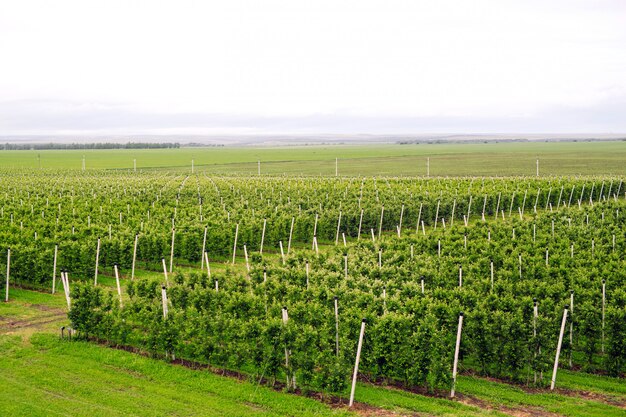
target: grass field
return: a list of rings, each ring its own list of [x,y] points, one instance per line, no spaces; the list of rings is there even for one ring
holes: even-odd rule
[[[54,295],[13,288],[10,303],[0,303],[0,348],[4,355],[0,363],[0,415],[48,416],[53,415],[83,416],[148,415],[221,416],[255,415],[264,416],[333,416],[354,415],[377,416],[554,416],[589,417],[622,416],[626,413],[626,385],[623,380],[562,370],[559,374],[559,388],[555,394],[544,390],[531,390],[470,375],[459,377],[457,399],[435,398],[401,390],[393,387],[359,383],[356,396],[357,403],[353,411],[346,408],[348,391],[339,398],[324,401],[281,392],[267,387],[202,370],[194,370],[131,353],[81,341],[60,340],[60,326],[67,325],[66,309],[61,292]],[[102,277],[99,283],[110,287],[115,284],[111,278]],[[138,275],[150,275],[155,273],[143,271]]]
[[[132,169],[135,158],[138,169],[167,168],[181,168],[190,169],[192,158],[197,170],[209,173],[257,175],[257,161],[261,161],[261,174],[321,175],[330,176],[335,175],[335,158],[339,159],[339,175],[406,175],[417,176],[426,175],[426,157],[430,158],[430,176],[514,176],[523,175],[534,176],[536,172],[536,159],[540,158],[540,175],[626,175],[626,141],[609,142],[551,142],[460,144],[291,146],[287,147],[225,147],[127,150],[13,151],[0,151],[0,166],[7,168],[37,168],[41,162],[41,168],[68,169],[81,169],[84,154],[87,169]]]

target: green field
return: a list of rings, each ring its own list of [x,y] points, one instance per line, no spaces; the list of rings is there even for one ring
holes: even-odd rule
[[[348,145],[269,147],[226,147],[126,150],[90,150],[0,151],[0,166],[6,168],[39,168],[68,169],[81,169],[84,154],[87,169],[132,169],[135,158],[138,169],[166,168],[177,169],[181,168],[190,169],[192,158],[198,171],[207,173],[257,175],[257,161],[261,161],[261,174],[319,175],[330,176],[335,175],[335,158],[339,159],[339,175],[391,175],[426,176],[426,157],[430,158],[430,176],[534,176],[536,172],[536,159],[540,158],[540,175],[626,175],[626,141],[607,142],[549,142],[461,144],[365,145]]]
[[[626,142],[523,143],[260,147],[225,147],[142,150],[0,151],[1,218],[4,241],[0,243],[0,288],[4,297],[4,263],[7,246],[11,246],[13,283],[9,302],[0,302],[0,416],[162,416],[252,416],[446,416],[601,417],[626,415],[626,383],[624,378],[564,366],[563,357],[556,390],[481,373],[470,357],[461,362],[454,400],[447,390],[403,389],[392,379],[374,380],[361,368],[354,409],[348,407],[349,387],[335,393],[291,392],[262,383],[247,368],[202,367],[196,370],[172,363],[151,351],[132,353],[92,341],[60,339],[60,327],[70,325],[61,282],[57,279],[57,294],[48,294],[51,252],[55,242],[77,263],[85,253],[91,267],[95,240],[100,235],[109,252],[99,268],[98,285],[118,297],[112,263],[129,254],[134,235],[141,229],[144,258],[138,259],[136,280],[162,280],[161,257],[169,256],[172,216],[176,216],[177,245],[188,245],[187,255],[196,256],[202,229],[208,223],[212,271],[222,290],[231,280],[248,275],[240,245],[231,264],[233,226],[247,238],[248,250],[257,252],[263,222],[270,219],[265,249],[252,268],[259,278],[261,260],[272,274],[283,270],[277,239],[286,239],[292,214],[278,213],[277,207],[297,214],[296,233],[305,236],[294,240],[290,260],[299,263],[314,256],[309,239],[318,220],[321,258],[318,281],[333,273],[343,277],[342,253],[333,239],[339,240],[338,214],[348,238],[346,249],[367,268],[376,271],[375,249],[367,253],[354,234],[360,209],[365,209],[364,239],[380,222],[381,232],[376,244],[385,246],[385,257],[399,262],[409,251],[399,247],[408,238],[431,248],[418,254],[420,268],[440,269],[436,238],[443,242],[444,260],[456,268],[455,256],[462,256],[463,236],[471,238],[465,287],[484,298],[479,262],[493,238],[497,246],[516,245],[503,260],[495,278],[516,282],[518,244],[541,274],[545,246],[535,249],[530,226],[537,224],[541,244],[552,245],[549,258],[565,272],[571,243],[576,241],[576,253],[590,265],[575,265],[573,277],[585,283],[575,294],[583,300],[589,273],[595,280],[610,274],[610,284],[623,282],[624,225],[616,220],[623,211],[623,190],[612,195],[626,174]],[[493,181],[466,179],[391,179],[384,176],[425,176],[426,158],[430,159],[430,176],[524,176]],[[173,271],[187,276],[199,271],[199,261],[176,253]],[[93,272],[86,278],[76,265],[62,264],[72,272],[72,285],[93,282]],[[123,265],[121,290],[125,306],[132,305],[128,289],[129,262]],[[280,174],[334,177],[336,157],[341,178],[282,178]],[[434,283],[435,273],[430,273],[428,285],[450,290],[456,283],[455,268],[451,285]],[[391,304],[411,297],[392,295],[393,286],[385,287]],[[405,224],[402,237],[393,229],[403,212]],[[369,286],[372,280],[366,271],[353,276]],[[595,237],[600,256],[583,244]],[[626,298],[622,289],[611,287],[611,296]],[[555,238],[552,204],[559,214]],[[437,215],[450,220],[435,230]],[[426,228],[417,234],[416,223],[426,218]],[[540,160],[541,178],[535,180],[536,158]],[[364,187],[356,176],[374,176]],[[480,220],[481,204],[488,209],[487,219]],[[224,375],[226,369],[240,371],[239,377]],[[131,174],[134,158],[142,175]],[[393,281],[398,269],[383,270]],[[619,248],[609,251],[611,233]],[[88,172],[80,172],[84,154]],[[417,292],[417,281],[404,288]],[[382,203],[388,224],[383,230]],[[197,175],[189,175],[193,158]],[[556,274],[547,283],[558,287]],[[472,194],[476,201],[469,221]],[[259,159],[263,176],[256,178]],[[205,206],[197,208],[201,192]],[[512,305],[521,301],[502,297]],[[466,209],[469,223],[462,227]],[[364,294],[380,289],[365,287]],[[154,243],[146,251],[146,238]],[[28,265],[27,275],[19,265]]]
[[[458,385],[459,394],[456,400],[429,397],[390,387],[360,383],[357,387],[357,401],[354,411],[347,408],[347,392],[339,399],[321,401],[278,391],[267,387],[202,370],[194,370],[122,351],[81,341],[67,341],[60,338],[60,326],[68,324],[61,293],[54,295],[25,290],[12,289],[10,303],[0,303],[0,345],[3,355],[0,365],[0,415],[7,416],[118,416],[176,415],[187,416],[328,416],[356,415],[377,416],[508,416],[623,416],[626,405],[626,385],[623,380],[564,371],[559,373],[559,385],[565,389],[556,394],[545,391],[529,392],[515,386],[471,376],[461,376]]]

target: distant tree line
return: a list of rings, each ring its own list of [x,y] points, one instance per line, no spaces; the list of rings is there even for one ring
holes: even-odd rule
[[[180,143],[143,143],[129,142],[127,143],[51,143],[27,144],[5,143],[3,147],[4,150],[62,150],[85,149],[150,149],[173,148],[180,148]]]

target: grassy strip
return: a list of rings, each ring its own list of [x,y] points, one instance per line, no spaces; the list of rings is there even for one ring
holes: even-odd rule
[[[344,410],[331,409],[326,405],[312,399],[276,392],[268,388],[205,372],[195,371],[121,351],[110,349],[84,342],[65,342],[50,334],[34,334],[31,338],[31,346],[23,346],[19,337],[0,336],[0,349],[7,354],[0,363],[0,383],[4,387],[0,392],[0,415],[28,415],[35,416],[62,415],[117,416],[140,415],[208,415],[231,416],[249,415],[254,416],[311,416],[350,415]]]
[[[474,377],[462,376],[458,378],[457,392],[475,397],[495,405],[503,405],[513,407],[532,407],[566,416],[579,417],[597,417],[624,416],[624,409],[600,402],[569,396],[544,392],[530,393],[519,387]],[[585,375],[580,378],[595,378],[594,376]]]

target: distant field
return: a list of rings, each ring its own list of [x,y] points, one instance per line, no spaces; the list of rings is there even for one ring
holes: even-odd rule
[[[192,158],[197,170],[208,173],[257,175],[257,161],[261,161],[261,174],[316,175],[330,176],[335,175],[335,158],[338,158],[339,175],[406,175],[417,176],[426,175],[426,158],[430,158],[430,176],[462,176],[466,175],[509,176],[527,175],[533,177],[536,173],[536,158],[540,159],[540,175],[626,175],[626,142],[542,142],[520,143],[387,145],[346,145],[275,147],[241,147],[121,150],[17,151],[0,151],[0,168],[54,168],[81,169],[84,154],[87,169],[132,169],[134,159],[138,169],[191,168]]]

